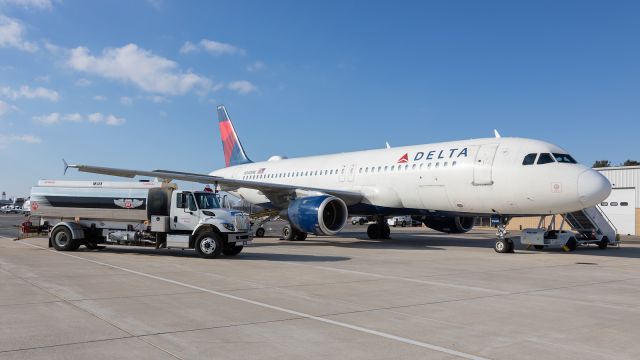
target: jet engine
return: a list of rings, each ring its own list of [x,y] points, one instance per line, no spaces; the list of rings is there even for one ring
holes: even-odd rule
[[[447,233],[465,233],[469,231],[473,228],[475,217],[447,216],[429,216],[427,217],[422,217],[420,220],[428,227],[434,230]]]
[[[303,232],[319,235],[334,235],[342,229],[346,223],[348,215],[347,207],[343,200],[333,196],[325,195],[321,196],[304,197],[291,201],[286,211],[286,217],[293,227]]]

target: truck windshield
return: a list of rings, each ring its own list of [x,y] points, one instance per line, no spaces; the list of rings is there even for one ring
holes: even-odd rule
[[[209,193],[195,192],[194,195],[196,199],[199,209],[211,209],[220,208],[220,206],[217,198],[214,193]]]

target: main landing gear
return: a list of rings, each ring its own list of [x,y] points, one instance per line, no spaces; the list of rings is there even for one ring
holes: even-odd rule
[[[293,241],[302,241],[306,240],[307,236],[307,233],[303,232],[300,231],[290,225],[285,225],[287,226],[283,227],[282,234],[282,240]]]
[[[494,246],[494,250],[499,253],[514,253],[514,244],[511,238],[508,237],[509,232],[505,229],[508,224],[510,218],[506,217],[500,217],[499,224],[497,228],[497,239]]]
[[[376,216],[376,223],[368,226],[367,230],[367,234],[370,239],[390,239],[390,229],[386,221],[384,216]]]

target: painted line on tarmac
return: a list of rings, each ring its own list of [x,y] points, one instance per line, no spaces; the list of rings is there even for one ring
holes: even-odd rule
[[[305,313],[252,300],[229,294],[200,287],[150,274],[106,263],[89,259],[66,253],[47,249],[47,248],[25,242],[23,244],[42,249],[51,251],[57,254],[62,255],[127,272],[141,276],[177,285],[245,303],[269,309],[286,313],[300,317],[325,323],[384,338],[397,341],[403,343],[420,347],[466,359],[479,360],[489,360],[485,358],[432,344],[406,338],[375,330],[330,319],[320,317]]]

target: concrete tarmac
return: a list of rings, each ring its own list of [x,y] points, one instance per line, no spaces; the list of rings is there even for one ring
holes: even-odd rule
[[[530,251],[519,248],[515,254],[498,254],[493,251],[493,234],[477,230],[465,235],[445,235],[420,229],[392,229],[392,240],[375,241],[366,239],[363,227],[352,227],[339,238],[309,237],[305,242],[286,242],[273,238],[261,238],[237,257],[208,260],[198,258],[192,251],[115,247],[97,251],[56,252],[48,249],[44,237],[13,241],[0,236],[0,359],[199,359],[497,359],[639,359],[640,345],[636,338],[640,323],[640,244],[632,243],[603,251],[591,246],[569,254],[558,250]]]

